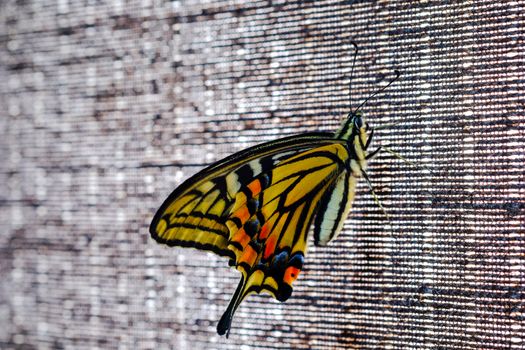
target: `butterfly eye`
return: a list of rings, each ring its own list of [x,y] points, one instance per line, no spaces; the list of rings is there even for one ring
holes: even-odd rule
[[[363,122],[362,117],[358,116],[356,117],[355,118],[354,123],[356,127],[356,128],[361,129],[363,126]]]

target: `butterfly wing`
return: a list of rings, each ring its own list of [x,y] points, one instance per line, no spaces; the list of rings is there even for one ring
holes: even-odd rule
[[[230,258],[230,265],[236,267],[242,274],[239,285],[217,328],[219,335],[228,332],[234,312],[242,300],[249,294],[266,292],[281,301],[288,299],[292,292],[292,283],[297,277],[303,265],[308,230],[325,193],[333,193],[341,174],[348,173],[349,154],[344,141],[334,139],[332,133],[313,133],[283,139],[251,148],[233,155],[205,169],[186,181],[171,194],[156,214],[150,227],[151,236],[160,243],[208,250]]]

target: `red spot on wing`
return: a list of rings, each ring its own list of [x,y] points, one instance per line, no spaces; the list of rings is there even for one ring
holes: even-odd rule
[[[269,237],[266,242],[266,245],[263,257],[266,259],[267,259],[273,254],[274,254],[277,239],[275,235],[273,235]]]
[[[259,235],[259,239],[262,240],[266,239],[270,231],[269,225],[270,224],[266,223],[261,227]]]

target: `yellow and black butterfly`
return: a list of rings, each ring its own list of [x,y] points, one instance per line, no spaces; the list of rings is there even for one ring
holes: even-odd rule
[[[228,336],[235,310],[248,294],[267,292],[281,302],[291,297],[293,283],[303,267],[309,228],[313,222],[314,244],[325,245],[338,235],[351,208],[358,179],[364,177],[377,201],[366,172],[368,160],[378,152],[380,148],[368,153],[374,130],[369,127],[359,109],[364,103],[346,117],[338,132],[314,132],[284,138],[252,147],[232,155],[209,166],[185,181],[169,195],[155,215],[150,226],[151,236],[158,242],[171,246],[190,247],[210,251],[229,259],[229,265],[241,271],[241,280],[225,312],[217,325],[217,333]]]

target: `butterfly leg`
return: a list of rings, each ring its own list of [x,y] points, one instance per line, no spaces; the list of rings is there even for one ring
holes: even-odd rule
[[[384,151],[405,162],[415,166],[420,166],[417,163],[410,161],[402,156],[396,152],[384,146],[380,146],[375,150],[374,151],[367,154],[366,158],[367,160],[371,159],[377,155],[380,151]]]
[[[374,157],[381,151],[382,147],[378,147],[377,149],[372,152],[371,152],[365,156],[366,160],[372,159]]]
[[[379,198],[375,192],[372,184],[367,174],[364,170],[361,170],[361,173],[366,182],[373,197],[375,202],[382,210],[385,216],[390,223],[390,220],[387,212],[381,203],[379,199]]]
[[[374,130],[373,127],[370,131],[370,133],[366,142],[366,143],[363,148],[365,149],[363,150],[367,150],[369,146],[370,145],[374,135]]]
[[[388,148],[383,146],[381,149],[388,153],[392,155],[396,158],[402,160],[407,163],[415,166],[419,166],[418,164],[411,161],[410,161],[396,152]]]
[[[413,162],[407,159],[391,149],[384,146],[381,146],[375,151],[367,155],[368,160],[368,156],[372,154],[375,155],[379,150],[383,150],[388,153],[394,156],[394,157],[414,166],[427,170],[432,173],[432,170],[427,167],[422,165],[415,162]]]

